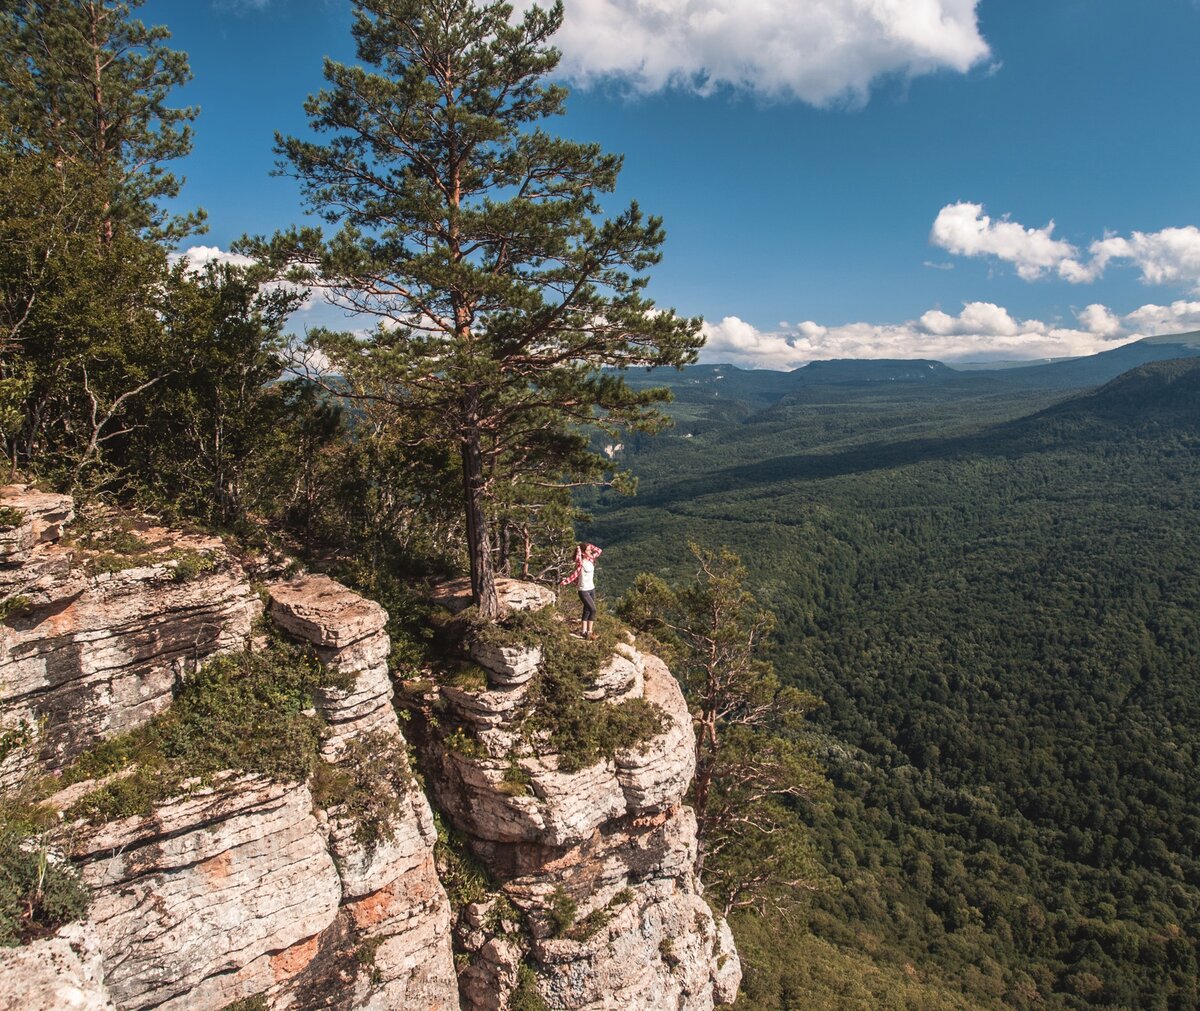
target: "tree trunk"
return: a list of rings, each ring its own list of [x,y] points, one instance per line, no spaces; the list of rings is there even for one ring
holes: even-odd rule
[[[470,565],[472,600],[483,618],[494,620],[500,616],[500,604],[496,586],[489,534],[484,507],[482,455],[477,432],[472,432],[463,438],[461,447],[467,542]]]

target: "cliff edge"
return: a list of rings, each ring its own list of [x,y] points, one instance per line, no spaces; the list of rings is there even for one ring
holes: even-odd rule
[[[75,524],[72,500],[18,485],[0,490],[0,731],[0,791],[6,811],[40,812],[22,847],[52,865],[73,868],[87,890],[88,915],[50,933],[27,924],[21,944],[0,949],[0,1008],[421,1008],[710,1009],[735,998],[741,972],[728,927],[711,913],[694,874],[695,820],[683,801],[696,763],[690,717],[678,685],[663,664],[614,627],[597,644],[572,641],[545,588],[511,581],[502,586],[509,616],[494,627],[471,623],[461,585],[444,586],[437,601],[448,662],[403,674],[395,695],[385,609],[321,574],[255,585],[220,539],[163,528],[150,518],[117,515]]]

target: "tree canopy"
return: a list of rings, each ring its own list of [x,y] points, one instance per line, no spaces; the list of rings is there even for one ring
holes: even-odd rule
[[[560,56],[547,42],[561,23],[562,7],[531,8],[517,20],[508,4],[449,0],[358,0],[352,29],[361,65],[325,64],[326,87],[305,105],[318,140],[278,137],[282,171],[297,175],[308,205],[338,230],[295,229],[246,247],[290,268],[291,278],[325,290],[336,304],[375,320],[369,334],[318,332],[312,339],[345,381],[344,394],[390,405],[405,419],[410,443],[452,448],[459,457],[473,595],[483,614],[497,614],[493,554],[496,502],[514,500],[513,490],[548,489],[612,479],[612,460],[591,448],[588,430],[648,429],[662,422],[652,406],[665,395],[658,389],[631,390],[619,375],[623,368],[690,363],[701,342],[699,322],[659,308],[645,295],[646,271],[659,261],[663,223],[632,205],[606,220],[599,197],[614,190],[622,158],[585,144],[554,137],[537,124],[564,111],[565,88],[545,82]]]

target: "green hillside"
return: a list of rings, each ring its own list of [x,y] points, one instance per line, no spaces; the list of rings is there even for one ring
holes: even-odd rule
[[[591,538],[605,546],[604,586],[613,594],[640,568],[680,575],[688,539],[729,546],[746,559],[758,594],[779,616],[777,668],[828,703],[817,721],[838,795],[833,809],[811,816],[824,859],[843,886],[813,901],[807,929],[847,957],[938,978],[980,1006],[1154,1008],[1200,1007],[1200,780],[1200,495],[1200,359],[1144,365],[1097,390],[1052,403],[1052,392],[868,384],[800,390],[763,411],[725,412],[634,452],[629,462],[642,481],[637,499],[597,498]],[[808,1008],[795,980],[778,979],[747,1007]],[[799,957],[800,931],[775,954],[788,966]]]

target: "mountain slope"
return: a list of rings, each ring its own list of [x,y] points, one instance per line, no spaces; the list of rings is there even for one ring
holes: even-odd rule
[[[1197,1007],[1200,1002],[1200,779],[1194,774],[1200,757],[1200,461],[1196,400],[1200,360],[1143,364],[1103,387],[1050,405],[1020,390],[978,397],[911,384],[866,384],[681,438],[663,438],[628,461],[643,483],[635,500],[598,499],[590,538],[606,547],[603,586],[612,595],[639,569],[681,577],[689,539],[737,550],[753,575],[753,590],[779,617],[777,670],[827,701],[817,724],[837,790],[833,810],[811,814],[812,829],[842,889],[814,900],[808,927],[823,940],[884,965],[912,965],[954,985],[973,1002],[1031,1008]],[[755,1006],[761,1011],[792,1007],[784,980]]]

